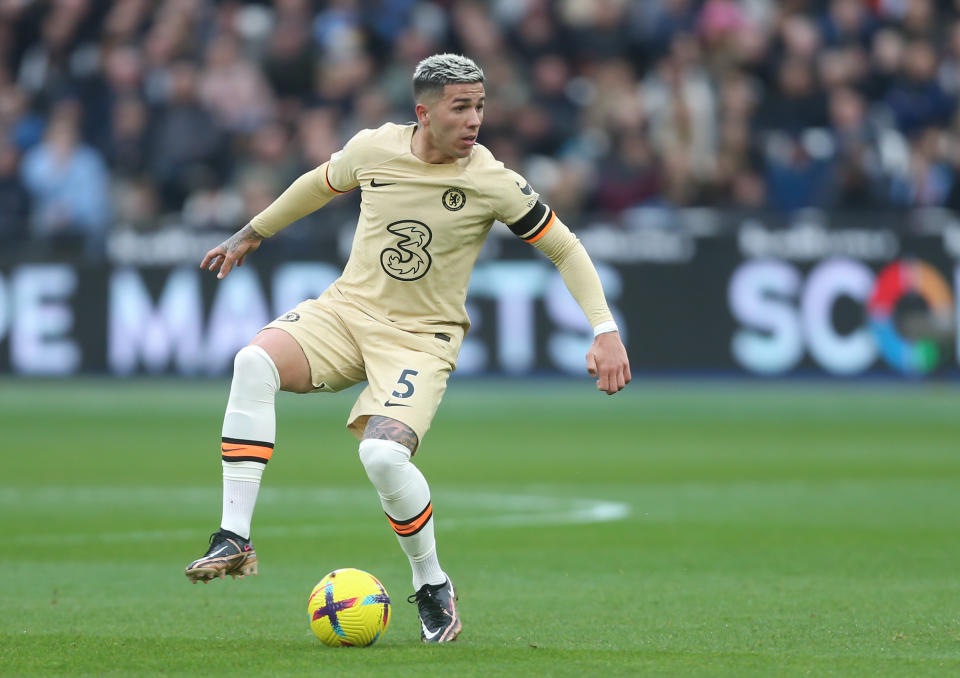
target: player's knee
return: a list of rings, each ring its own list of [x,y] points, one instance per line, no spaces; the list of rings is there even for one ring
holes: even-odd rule
[[[270,388],[275,392],[280,389],[280,381],[277,368],[270,356],[263,348],[255,345],[248,345],[239,350],[234,359],[234,373],[233,380],[236,385],[263,386]]]
[[[409,449],[402,444],[394,441],[375,439],[363,439],[359,446],[359,456],[369,478],[374,485],[379,487],[383,483],[387,482],[391,475],[408,463],[411,455]]]

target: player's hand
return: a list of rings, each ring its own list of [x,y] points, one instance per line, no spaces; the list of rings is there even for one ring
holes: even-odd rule
[[[222,280],[235,266],[241,266],[247,255],[258,248],[263,239],[248,223],[242,229],[220,244],[207,252],[199,266],[212,271],[219,269],[217,277]]]
[[[586,356],[587,370],[591,376],[597,378],[597,388],[611,395],[623,389],[631,380],[630,366],[626,350],[620,338],[619,332],[614,331],[600,334],[596,336],[593,343]]]

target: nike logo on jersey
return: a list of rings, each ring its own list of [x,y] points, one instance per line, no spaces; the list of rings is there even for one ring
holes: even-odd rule
[[[231,452],[241,450],[245,448],[240,447],[230,448],[222,447],[221,451],[224,452]]]
[[[531,195],[532,193],[532,189],[528,183],[521,187],[518,182],[515,182],[518,186],[523,194],[526,195]]]
[[[378,187],[383,187],[388,186],[395,185],[396,182],[386,183],[378,183],[375,178],[370,180],[370,184],[369,184],[371,188]]]
[[[411,405],[409,404],[392,402],[388,400],[389,401],[385,401],[384,405],[387,407],[392,407],[399,406],[410,407]]]

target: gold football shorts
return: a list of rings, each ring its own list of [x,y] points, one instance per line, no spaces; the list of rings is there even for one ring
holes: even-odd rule
[[[347,427],[357,438],[361,438],[369,416],[379,415],[392,418],[409,426],[421,441],[429,428],[444,393],[449,375],[454,370],[458,349],[456,339],[444,333],[410,332],[393,327],[372,317],[353,304],[329,290],[318,298],[304,301],[266,326],[283,330],[292,336],[302,348],[307,358],[315,391],[337,392],[364,381],[368,383],[356,401],[347,419]]]

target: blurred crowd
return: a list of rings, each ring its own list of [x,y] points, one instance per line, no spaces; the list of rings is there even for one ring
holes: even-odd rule
[[[415,63],[434,52],[451,51],[472,56],[486,70],[488,101],[480,140],[502,161],[524,175],[572,226],[585,217],[608,219],[642,206],[709,206],[752,209],[960,207],[960,0],[279,0],[259,2],[196,0],[0,0],[0,242],[4,248],[35,242],[102,257],[107,236],[120,228],[148,232],[173,224],[196,229],[236,230],[301,173],[323,162],[357,130],[413,119],[410,80]],[[312,218],[318,225],[355,214],[355,195]]]

